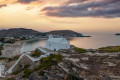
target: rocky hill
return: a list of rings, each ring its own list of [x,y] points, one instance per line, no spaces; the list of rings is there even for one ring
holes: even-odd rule
[[[0,80],[120,80],[120,52],[109,52],[104,53],[92,52],[89,51],[84,53],[82,48],[76,48],[74,46],[67,50],[59,50],[57,54],[55,51],[55,54],[50,54],[49,56],[45,56],[47,54],[42,53],[42,52],[37,49],[34,51],[30,52],[30,54],[24,54],[9,58],[1,58],[0,62],[6,62],[6,65],[5,63],[0,64],[2,65],[4,64],[5,66],[5,72],[10,70],[11,72],[11,66],[15,64],[16,64],[12,69],[12,73],[5,74],[3,72],[0,73],[3,73],[2,75],[5,75],[5,78],[0,78]],[[113,49],[113,47],[111,48],[112,49]],[[114,47],[115,48],[116,50],[116,47]],[[44,58],[43,55],[43,54],[44,54]],[[41,56],[42,58],[40,58]],[[38,59],[39,57],[39,61]],[[22,56],[23,55],[25,56]],[[16,63],[17,61],[17,64]]]
[[[119,36],[120,34],[120,33],[118,33],[114,34]]]
[[[113,57],[109,52],[108,54],[102,53],[97,54],[99,53],[84,54],[80,54],[73,51],[72,53],[71,50],[67,50],[66,53],[60,52],[58,52],[62,54],[53,54],[47,57],[41,59],[40,61],[32,63],[31,61],[28,57],[24,56],[18,63],[13,70],[14,72],[11,74],[7,74],[5,78],[0,78],[0,80],[16,80],[16,78],[20,80],[120,80],[120,70],[119,65],[120,67],[120,61],[119,56],[120,58],[120,53],[113,55],[115,53],[112,53]],[[12,58],[7,60],[10,62],[6,64],[6,69],[10,67],[15,61],[14,60],[14,59],[18,60],[16,58]]]
[[[0,38],[3,37],[14,37],[25,36],[34,35],[40,33],[40,32],[30,29],[20,28],[10,28],[12,29],[8,29],[0,30]]]
[[[35,30],[22,28],[12,28],[10,29],[6,29],[0,30],[0,38],[5,37],[23,37],[33,35],[41,35],[45,36],[50,34],[62,36],[69,37],[79,37],[84,35],[82,34],[74,31],[68,30],[56,30],[48,32],[44,32],[42,35],[42,33]]]
[[[81,35],[83,34],[79,33],[69,30],[53,30],[55,31],[46,32],[46,34],[51,34],[63,36],[83,36]]]

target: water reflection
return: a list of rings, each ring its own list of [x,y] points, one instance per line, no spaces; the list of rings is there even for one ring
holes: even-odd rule
[[[83,38],[81,37],[77,38],[73,38],[69,40],[71,44],[72,45],[76,45],[74,46],[79,47],[89,49],[96,49],[101,47],[110,46],[120,45],[120,36],[108,35],[94,35],[91,37],[87,37]],[[43,45],[45,45],[45,41],[47,40],[36,39],[35,40],[27,41],[23,46],[21,50],[23,52],[35,50],[38,46]]]

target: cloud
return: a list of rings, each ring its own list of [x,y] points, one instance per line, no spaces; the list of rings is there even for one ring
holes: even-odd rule
[[[68,0],[64,2],[67,4],[74,3],[78,3],[83,2],[88,0]]]
[[[12,4],[16,3],[27,4],[34,2],[38,2],[38,3],[46,0],[1,0],[3,1],[0,0],[0,4]]]
[[[26,4],[29,3],[34,2],[39,0],[18,0],[17,2]]]
[[[120,1],[118,0],[70,0],[68,1],[67,1],[66,5],[64,4],[65,5],[55,6],[54,7],[52,6],[46,7],[41,10],[46,12],[46,15],[50,16],[63,17],[104,17],[111,18],[120,17]],[[79,2],[81,3],[78,3]]]
[[[30,6],[26,7],[26,10],[30,10],[34,8],[34,6]]]
[[[0,4],[0,8],[8,6],[5,4],[1,5]]]
[[[18,0],[0,0],[0,5],[5,4],[10,4],[16,2]]]

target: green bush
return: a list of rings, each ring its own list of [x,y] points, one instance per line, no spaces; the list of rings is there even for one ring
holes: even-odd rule
[[[32,70],[39,71],[39,75],[43,75],[44,73],[44,71],[42,70],[44,70],[51,66],[60,62],[63,58],[63,56],[59,54],[55,55],[57,54],[50,54],[49,56],[41,59],[40,62],[41,62],[39,66],[36,67]]]
[[[58,63],[62,60],[63,56],[59,54],[55,55],[57,54],[50,54],[49,56],[41,59],[40,62],[41,62],[40,65],[36,66],[33,70],[30,69],[25,69],[23,77],[27,77],[26,78],[30,76],[30,74],[34,71],[38,71],[38,72],[40,76],[43,75],[44,75],[44,70],[53,65]],[[26,65],[26,68],[28,68],[29,65]]]
[[[0,47],[0,57],[2,55],[2,51],[4,48],[3,49],[3,44],[1,44]]]
[[[20,71],[18,70],[14,72],[12,72],[13,75],[17,75]]]
[[[39,73],[40,76],[43,76],[45,72],[42,70],[40,70]]]
[[[20,55],[18,55],[11,58],[8,58],[9,63],[10,61],[14,61],[19,59]]]
[[[23,77],[27,78],[28,76],[29,78],[30,74],[34,71],[30,69],[26,69],[24,72]]]
[[[1,50],[5,49],[3,48],[3,44],[0,45],[0,50]]]
[[[82,53],[86,53],[86,49],[80,48],[74,48],[75,52]]]
[[[0,57],[0,60],[5,60],[9,58],[4,57]]]
[[[64,57],[60,54],[55,55],[57,54],[50,54],[50,56],[46,57],[41,59],[40,61],[42,64],[51,65],[59,63],[62,59]]]
[[[69,80],[85,80],[81,78],[74,75],[70,73],[69,75],[68,73]]]
[[[120,52],[120,46],[109,46],[107,47],[99,48],[99,52]]]
[[[41,68],[40,65],[38,66],[36,66],[33,70],[37,71],[38,70]]]
[[[30,66],[30,64],[26,64],[26,66],[25,64],[23,69],[21,64],[19,67],[20,69],[14,72],[12,72],[13,75],[17,75],[19,73],[23,70],[25,70],[29,68]]]
[[[2,51],[0,49],[0,57],[2,55]]]
[[[7,41],[5,42],[7,43],[15,43],[15,39],[11,39]]]
[[[97,51],[90,51],[91,53],[95,53]]]
[[[14,60],[18,60],[20,56],[21,55],[18,55],[12,58]]]
[[[43,53],[38,49],[34,50],[36,51],[30,56],[34,57],[38,57]]]
[[[28,69],[30,66],[30,64],[26,64],[25,66],[24,64],[24,69]]]
[[[9,78],[6,80],[16,80],[13,78]]]

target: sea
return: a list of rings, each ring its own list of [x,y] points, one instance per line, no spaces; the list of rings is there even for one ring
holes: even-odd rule
[[[98,35],[92,35],[92,37],[76,37],[69,39],[71,45],[73,45],[80,48],[91,49],[95,49],[103,47],[112,46],[116,46],[120,45],[120,36],[117,36],[113,34],[103,35],[104,34],[100,35],[102,34]],[[44,46],[47,39],[42,39],[42,40],[39,38],[31,40],[25,42],[22,47],[21,50],[21,52],[33,51],[34,50],[40,46]]]

